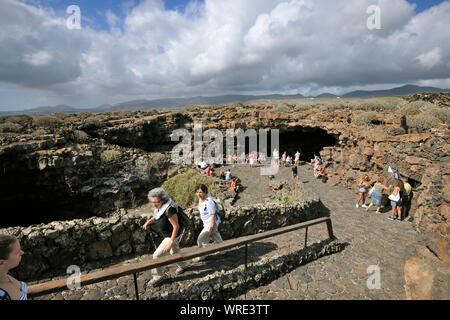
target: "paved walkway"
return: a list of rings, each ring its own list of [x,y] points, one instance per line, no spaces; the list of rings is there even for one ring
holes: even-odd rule
[[[390,210],[380,214],[375,214],[375,207],[366,213],[364,208],[355,208],[357,196],[354,192],[341,186],[331,187],[314,178],[312,169],[309,165],[299,166],[299,178],[305,189],[318,193],[323,204],[329,209],[333,224],[334,233],[340,241],[347,245],[343,251],[320,259],[298,268],[294,271],[265,286],[252,290],[241,296],[237,299],[406,299],[404,287],[404,274],[403,270],[405,262],[414,252],[414,245],[418,243],[419,235],[413,228],[412,223],[405,220],[401,222],[387,220]],[[324,226],[320,225],[309,229],[308,239],[323,239],[323,235],[326,231]],[[289,178],[291,173],[289,168],[283,168],[276,179]],[[374,271],[379,267],[379,289],[368,290],[367,281],[372,288],[377,286]],[[284,236],[296,242],[300,238],[298,234],[288,234]]]
[[[340,242],[346,245],[342,251],[304,265],[268,284],[247,292],[236,299],[357,299],[405,299],[403,267],[405,262],[412,254],[420,235],[413,230],[411,222],[406,221],[400,222],[387,220],[389,213],[376,214],[374,209],[367,213],[361,208],[355,208],[356,194],[350,190],[339,186],[333,187],[313,178],[312,168],[308,165],[299,166],[299,180],[304,188],[319,195],[324,205],[329,209],[332,220],[334,232]],[[168,273],[173,277],[158,288],[147,287],[147,283],[151,278],[150,271],[139,274],[138,285],[141,298],[157,299],[170,297],[171,292],[176,292],[188,286],[194,286],[214,272],[243,268],[244,256],[243,248],[239,248],[222,255],[211,255],[201,262],[193,263],[186,273],[178,277],[174,275],[175,266],[170,266]],[[84,287],[80,290],[63,292],[39,298],[40,299],[135,299],[133,277],[129,276]],[[270,259],[275,255],[288,254],[303,246],[305,230],[300,230],[255,243],[249,246],[249,263],[260,263]],[[247,189],[236,203],[264,202],[270,194],[267,177],[260,177],[258,168],[241,167],[237,166],[231,171],[240,177]],[[318,225],[308,228],[308,243],[318,242],[327,238],[326,225]],[[368,272],[370,265],[379,268],[380,289],[368,290],[367,283],[369,277],[374,276],[374,271]],[[291,179],[291,168],[281,168],[275,180]],[[139,261],[152,258],[146,255],[130,261]],[[375,281],[369,282],[376,285]]]

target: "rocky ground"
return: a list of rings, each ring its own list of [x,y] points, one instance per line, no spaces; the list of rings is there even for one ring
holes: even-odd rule
[[[321,200],[329,211],[332,218],[334,232],[342,246],[342,250],[297,267],[278,272],[278,276],[255,288],[226,297],[232,299],[360,299],[406,299],[404,266],[406,261],[416,253],[416,247],[420,242],[420,236],[413,228],[412,223],[406,220],[400,222],[387,220],[389,213],[376,214],[374,209],[367,213],[361,208],[355,208],[356,195],[352,191],[340,186],[331,186],[313,178],[312,168],[307,165],[299,167],[299,177],[297,181],[307,190],[319,194]],[[139,292],[142,299],[167,299],[180,297],[179,292],[193,285],[207,281],[209,276],[219,272],[224,276],[209,280],[216,285],[231,273],[237,270],[243,275],[244,253],[243,248],[237,248],[222,255],[211,255],[201,262],[193,263],[186,273],[178,277],[174,275],[175,266],[170,267],[168,273],[173,277],[157,288],[148,287],[147,283],[151,278],[151,272],[141,273],[138,277]],[[305,230],[300,230],[255,243],[249,246],[249,266],[266,268],[274,258],[297,254],[304,244]],[[84,287],[80,290],[64,292],[38,298],[39,299],[135,299],[133,277],[130,276]],[[245,188],[238,202],[262,201],[269,195],[268,178],[259,176],[259,168],[238,166],[232,169],[232,173],[240,177]],[[327,238],[326,226],[318,225],[308,229],[308,245],[319,242]],[[274,180],[285,181],[292,178],[290,168],[282,168]],[[444,293],[448,294],[448,287],[444,280]],[[140,261],[149,257],[143,256],[133,261]],[[450,270],[443,270],[448,275]]]

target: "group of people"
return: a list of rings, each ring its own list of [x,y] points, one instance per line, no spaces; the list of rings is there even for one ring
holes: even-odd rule
[[[373,206],[377,207],[376,213],[380,213],[383,200],[383,191],[392,192],[389,198],[390,204],[392,208],[391,215],[387,218],[393,221],[401,221],[406,217],[408,208],[411,200],[411,192],[412,188],[408,181],[402,180],[397,176],[393,185],[388,186],[384,185],[384,177],[380,177],[374,182],[370,182],[368,175],[364,175],[358,184],[358,198],[356,204],[357,209],[360,205],[368,211]],[[368,206],[365,204],[367,195],[371,195],[371,202]]]
[[[163,237],[163,240],[153,254],[154,259],[161,257],[168,254],[173,254],[180,251],[179,244],[179,240],[182,231],[180,227],[178,212],[178,205],[170,197],[164,189],[157,188],[150,191],[148,196],[154,208],[154,214],[143,226],[143,230],[148,230],[150,224],[154,224],[157,233]],[[199,248],[205,247],[212,240],[218,243],[224,242],[217,228],[221,222],[219,215],[216,212],[216,205],[213,199],[208,193],[207,185],[201,184],[196,187],[196,195],[198,199],[198,205],[188,209],[189,213],[193,210],[198,210],[203,224],[203,228],[198,237],[197,244]],[[153,278],[147,283],[151,286],[157,286],[163,282],[167,277],[163,267],[152,269],[152,274]],[[184,261],[177,262],[176,276],[184,273],[188,267],[188,263]],[[194,258],[194,263],[203,260],[203,257]]]
[[[315,154],[313,159],[311,159],[311,166],[313,166],[314,177],[317,179],[321,179],[320,178],[323,180],[326,179],[326,173],[325,168],[323,164],[323,162],[321,158]]]

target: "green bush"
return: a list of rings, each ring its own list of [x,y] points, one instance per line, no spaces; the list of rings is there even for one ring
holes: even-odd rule
[[[198,204],[198,200],[195,189],[197,185],[201,184],[205,184],[208,188],[209,194],[213,196],[217,196],[218,187],[214,178],[209,177],[200,175],[197,171],[192,169],[184,173],[179,174],[169,179],[163,183],[162,187],[170,196],[175,202],[183,208],[187,208]]]
[[[435,128],[439,125],[440,121],[440,120],[430,115],[426,115],[420,114],[420,115],[409,117],[407,119],[407,123],[408,127],[417,129],[418,132],[428,132],[431,128]]]
[[[61,124],[61,121],[57,118],[54,116],[45,116],[41,115],[43,116],[35,116],[33,119],[33,125],[40,127],[49,128],[53,128]]]
[[[117,150],[107,150],[101,153],[101,161],[106,163],[110,163],[118,161],[121,157],[121,152]]]
[[[357,115],[354,121],[356,125],[360,126],[372,124],[372,122],[376,121],[378,119],[377,116],[377,112],[371,111],[367,112],[363,112]]]

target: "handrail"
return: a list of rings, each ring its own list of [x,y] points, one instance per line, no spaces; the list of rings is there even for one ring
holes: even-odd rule
[[[94,272],[80,276],[80,286],[84,286],[126,276],[133,274],[136,281],[136,274],[142,272],[159,267],[173,264],[179,262],[225,250],[243,245],[246,245],[246,253],[248,244],[268,238],[297,230],[321,223],[326,223],[329,238],[334,238],[332,227],[331,218],[324,217],[293,225],[284,227],[253,235],[241,237],[229,240],[203,248],[192,247],[185,249],[175,254],[140,262],[114,265],[103,270]],[[66,278],[33,285],[30,285],[28,289],[28,297],[32,298],[40,296],[63,291],[68,290]],[[247,255],[245,258],[245,266],[247,269]],[[305,247],[307,240],[307,232],[305,238]],[[137,294],[137,285],[135,280],[136,292]]]

